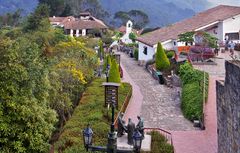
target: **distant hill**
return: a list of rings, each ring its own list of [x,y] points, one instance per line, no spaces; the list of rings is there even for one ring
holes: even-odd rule
[[[122,1],[116,0],[100,0],[100,2],[104,9],[107,10],[112,15],[119,11],[129,11],[133,9],[141,10],[141,11],[145,12],[148,16],[150,21],[148,26],[150,27],[154,27],[167,25],[183,19],[194,15],[196,12],[193,8],[189,9],[188,7],[182,7],[185,5],[183,1],[181,0],[176,0],[174,1],[179,1],[177,4],[173,3],[174,0],[120,0]],[[198,8],[198,10],[202,9],[203,8]],[[180,5],[181,7],[179,7],[179,3]],[[197,2],[194,3],[198,3],[198,0]]]
[[[33,11],[36,6],[37,6],[38,2],[37,0],[0,0],[0,15],[3,14],[10,12],[14,12],[18,10],[18,9],[22,9],[22,14],[25,15],[26,15]]]
[[[192,16],[198,12],[217,5],[217,4],[224,3],[220,0],[65,0],[66,4],[70,6],[73,15],[79,15],[79,12],[85,11],[89,11],[95,16],[99,18],[104,20],[106,23],[111,24],[115,26],[119,26],[119,18],[113,18],[122,11],[122,15],[128,15],[127,13],[133,10],[137,10],[139,12],[143,12],[141,18],[146,18],[145,15],[147,15],[149,21],[145,27],[158,27],[168,25],[181,20]],[[38,0],[0,0],[0,15],[9,12],[13,12],[20,8],[23,9],[23,15],[27,14],[33,10],[37,6]],[[230,0],[236,3],[231,3],[232,5],[236,4],[237,5],[240,3],[239,0]],[[226,5],[230,3],[225,2]],[[138,16],[134,18],[138,18]]]

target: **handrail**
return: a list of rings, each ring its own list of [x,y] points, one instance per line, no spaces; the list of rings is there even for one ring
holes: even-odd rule
[[[165,137],[171,145],[173,145],[172,138],[172,134],[170,132],[160,128],[143,128],[147,131],[157,131]]]
[[[125,109],[126,109],[126,106],[125,106],[128,102],[129,104],[130,99],[132,95],[132,87],[128,92],[128,93],[121,108],[116,117],[115,121],[114,122],[115,127],[116,126],[119,114]]]

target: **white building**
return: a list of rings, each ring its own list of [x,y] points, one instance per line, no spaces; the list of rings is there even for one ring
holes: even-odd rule
[[[129,37],[129,34],[132,33],[133,28],[133,24],[132,21],[129,20],[126,24],[126,31],[124,35],[123,34],[122,38],[120,38],[121,41],[126,44],[132,43],[132,41]]]
[[[80,13],[79,19],[72,16],[64,17],[56,17],[54,16],[49,18],[51,25],[56,26],[63,27],[66,34],[72,36],[78,37],[81,36],[85,36],[92,32],[92,31],[97,29],[98,30],[104,32],[105,32],[108,27],[100,20],[93,17],[90,13],[86,12],[84,13]]]
[[[239,41],[240,37],[240,7],[232,6],[222,5],[215,7],[205,11],[197,14],[191,18],[184,20],[149,33],[137,38],[137,40],[139,43],[139,60],[144,61],[151,60],[156,51],[158,41],[161,42],[164,48],[168,50],[176,50],[180,46],[185,46],[186,43],[178,42],[178,35],[187,32],[194,31],[196,32],[201,31],[205,31],[211,34],[216,37],[223,42],[226,37],[227,37],[231,40],[235,41]]]

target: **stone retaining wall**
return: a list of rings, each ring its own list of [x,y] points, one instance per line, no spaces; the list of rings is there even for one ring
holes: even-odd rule
[[[225,82],[221,81],[217,81],[216,92],[217,90],[217,114],[218,138],[218,153],[240,153],[240,61],[226,61],[225,65],[226,71]]]

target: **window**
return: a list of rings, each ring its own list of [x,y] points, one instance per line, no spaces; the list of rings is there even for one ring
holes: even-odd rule
[[[131,24],[129,22],[128,27],[131,27]]]
[[[176,46],[176,41],[174,41],[174,46]]]
[[[147,55],[147,47],[145,46],[143,47],[144,49],[143,53],[146,55]]]
[[[228,40],[239,40],[239,33],[237,32],[235,33],[226,33],[226,36],[224,37],[228,37]]]

